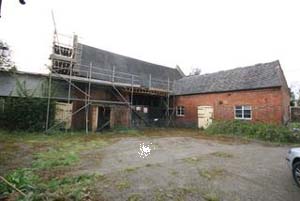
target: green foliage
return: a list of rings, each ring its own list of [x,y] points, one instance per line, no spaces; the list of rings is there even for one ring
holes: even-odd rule
[[[48,169],[56,167],[64,166],[68,166],[73,164],[76,163],[79,159],[78,155],[76,153],[72,152],[67,152],[59,150],[49,150],[49,151],[36,154],[36,159],[33,163],[33,167],[35,168],[42,169]]]
[[[6,180],[12,184],[17,188],[23,192],[25,193],[30,192],[36,190],[36,188],[35,184],[38,180],[38,177],[29,169],[24,169],[18,169],[14,171],[9,173],[6,177]],[[5,195],[10,193],[13,192],[14,189],[1,181],[0,184],[0,194],[1,194]]]
[[[4,99],[3,109],[0,110],[0,127],[11,131],[14,130],[24,130],[32,132],[33,131],[40,131],[44,130],[47,116],[47,112],[48,100],[41,98],[35,98],[38,88],[34,89],[27,89],[25,80],[22,82],[18,80],[16,76],[14,76],[16,80],[16,93],[19,97],[13,97],[11,96]],[[55,102],[50,100],[50,111],[49,118],[50,122],[54,123],[55,107]],[[42,87],[41,92],[43,96],[46,93],[47,87],[45,87],[46,83],[42,83],[41,86]]]
[[[140,136],[141,131],[133,128],[130,128],[121,126],[117,126],[112,129],[104,132],[104,134],[123,134],[135,136]]]
[[[10,173],[6,175],[6,179],[16,187],[26,194],[26,197],[20,196],[18,200],[22,200],[26,201],[30,200],[34,201],[43,200],[83,200],[88,194],[87,190],[90,184],[96,179],[97,179],[97,175],[83,175],[51,179],[50,181],[44,181],[39,177],[30,169],[20,169]],[[0,195],[8,195],[14,191],[10,186],[5,183],[0,183]]]
[[[29,97],[19,98],[9,97],[5,99],[4,110],[0,115],[0,127],[10,130],[10,131],[15,130],[38,131],[44,130],[46,120],[47,112],[47,99],[42,99]],[[50,104],[50,119],[52,123],[54,119],[54,112],[55,103],[52,101]]]
[[[97,175],[78,175],[80,176],[66,177],[65,177],[61,179],[53,179],[48,182],[45,187],[46,187],[46,192],[40,194],[40,198],[42,196],[48,199],[55,200],[59,199],[60,200],[84,200],[85,197],[88,196],[88,187],[97,177]]]
[[[235,121],[220,121],[214,122],[204,131],[208,134],[214,135],[215,134],[228,135],[245,137],[273,142],[285,142],[296,143],[300,142],[300,133],[294,132],[290,129],[288,127],[269,124],[257,123],[253,123],[245,121],[233,120]]]

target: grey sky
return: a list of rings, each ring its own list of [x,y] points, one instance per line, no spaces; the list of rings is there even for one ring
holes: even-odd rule
[[[3,0],[2,10],[2,17],[0,21],[0,38],[10,44],[13,51],[13,57],[21,71],[46,72],[45,64],[49,63],[48,59],[51,49],[53,33],[53,25],[51,17],[51,9],[54,9],[58,32],[71,35],[75,33],[79,35],[81,42],[106,50],[147,61],[172,67],[179,65],[187,75],[194,66],[202,69],[202,73],[206,73],[265,62],[279,59],[290,86],[300,85],[300,22],[299,1],[295,0],[203,0],[150,0],[87,0],[83,1],[65,0],[28,0],[25,6],[19,5],[17,0]]]

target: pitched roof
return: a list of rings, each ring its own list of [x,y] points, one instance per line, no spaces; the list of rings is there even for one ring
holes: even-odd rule
[[[161,88],[159,81],[166,81],[169,79],[171,81],[179,79],[183,77],[181,73],[178,69],[150,63],[136,59],[99,49],[82,44],[80,44],[81,54],[80,62],[81,70],[85,70],[88,71],[88,67],[92,62],[93,69],[103,73],[104,70],[110,71],[114,68],[119,77],[124,77],[125,73],[132,74],[137,76],[135,84],[140,84],[141,86],[148,87],[150,74],[152,79],[153,83],[152,87]],[[92,76],[96,79],[106,79],[100,74],[95,74]],[[131,82],[130,75],[126,81],[126,78],[119,82]],[[156,82],[153,80],[159,80]]]
[[[278,60],[272,62],[253,65],[254,66],[243,67],[209,74],[189,76],[182,78],[175,82],[173,93],[176,95],[182,95],[193,94],[206,93],[221,92],[230,91],[245,90],[265,88],[284,86],[284,82],[283,81],[284,77],[281,70],[280,64]]]

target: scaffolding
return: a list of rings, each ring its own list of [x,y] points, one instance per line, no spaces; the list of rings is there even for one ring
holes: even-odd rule
[[[117,72],[114,66],[112,70],[101,68],[101,66],[94,66],[92,62],[89,66],[81,64],[81,55],[82,51],[81,46],[78,42],[78,38],[75,34],[71,38],[72,44],[61,43],[59,39],[59,35],[56,31],[54,32],[52,54],[50,55],[51,65],[47,67],[49,68],[48,85],[48,100],[46,124],[45,127],[47,132],[63,123],[64,119],[51,126],[49,121],[50,107],[51,100],[62,100],[51,96],[52,84],[53,79],[58,80],[62,80],[68,84],[68,93],[67,98],[62,98],[69,103],[72,101],[79,101],[84,103],[83,106],[72,112],[71,118],[82,110],[85,110],[85,130],[87,134],[89,131],[89,109],[91,104],[123,105],[129,108],[130,114],[130,126],[132,123],[133,114],[142,120],[146,125],[150,124],[146,120],[137,113],[134,108],[133,102],[135,94],[139,94],[162,97],[165,101],[165,112],[166,126],[169,126],[172,121],[172,115],[174,115],[174,96],[173,99],[173,107],[170,107],[170,100],[172,91],[175,81],[170,81],[169,77],[167,81],[155,79],[149,73],[148,86],[145,86],[145,79],[137,75],[124,72]],[[92,85],[101,86],[108,86],[112,88],[112,93],[116,95],[119,101],[96,99],[92,99],[91,94],[91,89]],[[72,90],[84,95],[84,98],[76,98],[72,97]],[[82,82],[85,87],[84,90],[77,85]],[[122,92],[127,94],[129,98],[124,97]]]

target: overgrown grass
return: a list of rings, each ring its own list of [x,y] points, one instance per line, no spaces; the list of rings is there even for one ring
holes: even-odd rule
[[[0,131],[0,144],[4,145],[0,149],[1,153],[14,153],[5,158],[6,162],[5,165],[9,166],[9,160],[14,160],[13,156],[18,157],[20,153],[23,149],[30,150],[27,154],[34,156],[25,160],[30,160],[28,168],[22,168],[22,163],[18,169],[13,169],[4,176],[7,180],[27,195],[26,197],[19,196],[18,200],[84,200],[90,196],[89,187],[91,182],[101,178],[96,175],[79,175],[73,176],[66,174],[68,170],[72,169],[80,162],[80,158],[83,153],[102,148],[110,143],[110,139],[94,134],[87,135],[78,133],[73,134],[67,133],[48,135],[40,133],[15,132],[9,133],[5,131]],[[9,197],[18,195],[11,187],[0,180],[0,194]],[[6,145],[14,145],[7,147]]]
[[[35,175],[31,169],[27,169],[25,168],[23,169],[18,169],[9,173],[6,177],[5,177],[7,181],[13,184],[14,184],[14,186],[23,192],[26,193],[33,191],[36,189],[36,185],[34,185],[38,182],[39,178],[37,175]],[[5,195],[7,195],[13,192],[15,190],[13,189],[1,180],[0,185],[0,194]]]
[[[236,120],[232,121],[220,121],[214,122],[204,131],[210,135],[223,135],[238,136],[268,141],[272,142],[289,143],[300,143],[300,132],[296,132],[289,128],[284,126],[280,126],[268,124],[257,123],[253,123],[245,121],[239,121]]]
[[[30,200],[34,201],[43,200],[81,200],[89,194],[88,189],[89,185],[95,180],[97,179],[97,175],[81,175],[72,177],[54,178],[49,181],[44,180],[34,173],[33,169],[19,169],[9,173],[6,177],[6,179],[27,195],[24,197],[20,196],[18,200],[22,200],[26,201]],[[5,183],[0,183],[0,195],[8,195],[13,192],[12,188]]]

